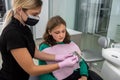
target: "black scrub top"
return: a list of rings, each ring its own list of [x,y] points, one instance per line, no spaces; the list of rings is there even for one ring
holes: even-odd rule
[[[5,27],[0,37],[0,47],[1,51],[0,49],[2,56],[3,63],[2,65],[2,69],[0,71],[0,80],[28,80],[29,78],[29,74],[24,71],[19,65],[14,58],[11,53],[10,50],[20,48],[27,48],[32,58],[33,58],[35,50],[35,42],[34,42],[32,33],[28,26],[25,25],[24,27],[18,20],[13,17],[12,18],[12,19],[10,23]],[[21,53],[20,53],[21,55],[23,54]]]

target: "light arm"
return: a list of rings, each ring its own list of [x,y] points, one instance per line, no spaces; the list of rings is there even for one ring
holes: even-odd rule
[[[48,60],[53,61],[55,60],[55,55],[51,54],[49,54],[39,51],[36,47],[35,49],[35,53],[34,57],[41,60],[47,60],[50,61]]]
[[[31,56],[28,51],[27,48],[18,48],[20,49],[15,49],[11,50],[11,52],[13,56],[19,65],[29,74],[33,76],[34,75],[38,75],[46,73],[51,72],[54,70],[58,69],[59,68],[58,64],[44,65],[39,66],[35,65],[33,61]]]

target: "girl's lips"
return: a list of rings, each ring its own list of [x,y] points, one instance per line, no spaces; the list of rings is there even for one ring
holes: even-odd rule
[[[59,38],[59,40],[63,40],[63,38]]]

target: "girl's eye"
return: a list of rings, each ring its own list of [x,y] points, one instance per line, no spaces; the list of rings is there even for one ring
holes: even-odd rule
[[[62,33],[66,33],[66,30],[65,30],[63,31],[62,32]]]
[[[55,32],[55,34],[64,33],[67,31],[62,31],[60,32]]]
[[[59,34],[61,32],[55,32],[55,34]]]
[[[67,31],[62,31],[62,33],[65,33]]]

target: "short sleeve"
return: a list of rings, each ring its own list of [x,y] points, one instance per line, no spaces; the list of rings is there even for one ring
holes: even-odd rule
[[[20,48],[26,47],[25,42],[23,36],[19,31],[15,30],[11,30],[9,31],[8,31],[6,35],[5,35],[7,47],[7,50],[10,50]]]

